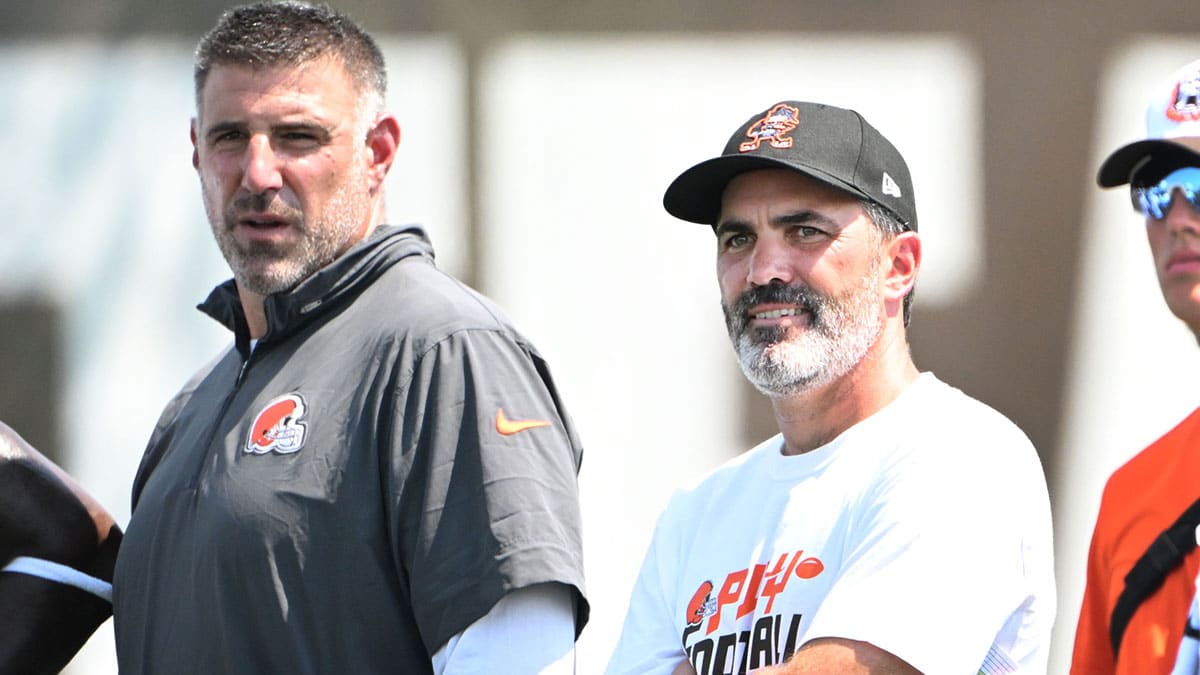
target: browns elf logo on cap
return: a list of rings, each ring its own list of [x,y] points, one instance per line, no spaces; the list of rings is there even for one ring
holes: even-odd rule
[[[786,135],[798,126],[800,114],[796,107],[781,103],[771,108],[764,117],[753,124],[747,129],[746,134],[751,140],[743,142],[739,147],[740,152],[750,152],[758,149],[764,140],[768,141],[772,147],[782,149],[791,148],[794,140]]]
[[[766,169],[784,169],[794,171],[855,197],[875,203],[890,213],[903,228],[916,231],[917,215],[911,177],[906,163],[896,147],[856,111],[822,103],[791,100],[777,102],[747,118],[728,139],[720,155],[697,163],[676,177],[664,193],[663,204],[668,212],[682,220],[713,226],[720,214],[724,189],[733,178],[745,172]]]
[[[256,415],[250,429],[244,453],[261,455],[271,452],[282,454],[289,454],[297,452],[303,447],[307,429],[306,423],[302,421],[307,411],[306,402],[297,392],[278,397],[270,402]]]

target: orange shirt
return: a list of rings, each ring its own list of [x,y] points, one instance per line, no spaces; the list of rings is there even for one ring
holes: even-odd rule
[[[1125,577],[1153,540],[1200,497],[1200,408],[1113,473],[1105,486],[1089,553],[1086,586],[1076,634],[1071,670],[1071,675],[1166,675],[1172,670],[1200,570],[1200,548],[1189,553],[1182,564],[1168,575],[1161,586],[1130,617],[1115,665],[1109,635],[1110,615],[1123,589]]]

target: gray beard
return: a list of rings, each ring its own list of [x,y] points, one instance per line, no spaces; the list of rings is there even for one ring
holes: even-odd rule
[[[723,305],[728,330],[744,375],[762,393],[771,397],[786,397],[825,386],[849,373],[866,355],[882,331],[877,291],[878,270],[873,270],[860,287],[851,289],[842,297],[823,296],[804,286],[775,286],[757,287],[741,295],[732,307]],[[796,303],[808,314],[809,326],[800,328],[749,328],[747,314],[749,308],[764,302]]]
[[[217,245],[227,262],[239,287],[264,297],[291,289],[337,258],[353,245],[352,234],[366,217],[370,205],[365,194],[351,192],[354,178],[348,178],[326,205],[324,211],[314,220],[307,219],[295,209],[277,204],[273,211],[300,223],[300,241],[282,246],[264,242],[243,246],[236,241],[232,233],[241,213],[248,211],[271,211],[272,202],[261,195],[254,195],[237,200],[225,213],[214,213],[204,184],[206,210]]]

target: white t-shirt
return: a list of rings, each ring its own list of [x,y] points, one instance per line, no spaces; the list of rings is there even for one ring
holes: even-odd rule
[[[1032,444],[1015,425],[991,408],[925,373],[893,402],[826,445],[798,456],[783,456],[781,435],[730,461],[672,499],[659,521],[631,599],[624,628],[607,673],[668,674],[686,657],[700,675],[746,671],[781,662],[805,642],[823,636],[868,642],[901,658],[928,675],[990,673],[1045,673],[1055,608],[1050,507],[1043,470]]]

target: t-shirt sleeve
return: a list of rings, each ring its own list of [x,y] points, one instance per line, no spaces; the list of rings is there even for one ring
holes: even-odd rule
[[[490,330],[462,330],[437,343],[419,358],[398,399],[391,453],[391,506],[396,564],[409,592],[415,620],[431,654],[487,612],[507,592],[541,583],[561,583],[573,589],[576,599],[578,631],[586,621],[588,609],[584,596],[581,531],[577,479],[582,450],[570,420],[561,403],[546,365],[537,353],[508,334]]]
[[[670,506],[660,517],[633,589],[621,634],[606,670],[606,675],[670,675],[676,666],[686,658],[682,637],[676,630],[676,622],[670,598],[673,594],[668,586],[678,574],[678,556],[671,519],[672,510]]]
[[[1007,672],[1037,655],[991,650],[995,641],[1018,643],[1017,636],[1031,627],[1011,624],[1016,610],[1033,599],[1029,574],[1031,549],[1042,535],[1032,528],[1045,524],[1045,544],[1049,542],[1049,509],[1043,479],[999,461],[980,461],[980,457],[1034,455],[1024,436],[1002,434],[1014,444],[1007,452],[961,450],[959,454],[922,455],[922,461],[900,460],[885,469],[851,512],[855,535],[848,537],[844,567],[814,616],[805,638],[838,637],[868,642],[899,657],[925,673]],[[996,667],[980,670],[986,662]]]
[[[1110,614],[1116,600],[1109,592],[1112,578],[1111,558],[1106,541],[1107,504],[1110,492],[1106,485],[1088,553],[1085,587],[1075,637],[1070,672],[1074,675],[1108,675],[1115,672],[1115,661],[1109,636]]]

